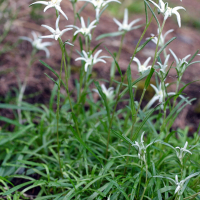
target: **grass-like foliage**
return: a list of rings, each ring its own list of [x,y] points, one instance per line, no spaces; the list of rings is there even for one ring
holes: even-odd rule
[[[172,42],[177,42],[174,36],[166,42],[166,36],[173,31],[171,30],[164,34],[163,30],[166,21],[172,14],[176,15],[179,27],[181,24],[181,18],[177,10],[185,8],[181,7],[169,8],[167,2],[148,0],[143,0],[143,8],[145,23],[138,19],[128,23],[128,10],[125,9],[123,22],[114,19],[115,23],[119,26],[119,30],[112,33],[105,33],[97,38],[121,36],[121,42],[117,54],[104,47],[100,50],[101,43],[94,48],[91,47],[94,31],[100,22],[100,18],[109,3],[121,3],[117,0],[88,0],[78,12],[75,5],[82,2],[71,1],[74,11],[74,25],[67,25],[67,15],[62,7],[62,0],[35,1],[31,6],[42,4],[46,5],[45,10],[55,9],[57,18],[55,27],[44,26],[50,33],[46,36],[42,36],[33,32],[33,38],[21,37],[20,39],[31,42],[33,50],[27,72],[28,75],[37,51],[42,50],[46,52],[46,57],[51,56],[47,47],[53,43],[41,41],[49,38],[59,45],[62,55],[59,74],[53,68],[41,60],[42,64],[50,70],[48,76],[55,84],[49,100],[49,105],[38,105],[29,104],[24,101],[24,94],[27,83],[27,77],[20,87],[16,104],[0,103],[0,109],[13,109],[15,119],[11,119],[1,116],[0,120],[6,123],[0,133],[0,196],[7,199],[68,200],[72,199],[81,200],[120,200],[124,199],[129,200],[150,199],[154,200],[171,199],[200,199],[200,166],[199,127],[192,137],[188,137],[188,128],[174,130],[173,124],[185,106],[192,103],[194,99],[190,99],[183,94],[183,90],[190,84],[182,84],[182,75],[190,65],[200,62],[192,60],[197,56],[198,50],[193,56],[189,55],[182,59],[177,58],[173,50],[168,50],[167,46]],[[123,42],[127,32],[138,28],[143,30],[142,34],[133,50],[127,70],[123,73],[118,62],[120,58]],[[75,60],[81,62],[79,77],[73,90],[69,89],[68,84],[71,72],[71,56],[74,49],[73,45],[76,40],[79,42],[81,51],[77,50],[79,57]],[[92,66],[101,61],[103,67],[108,60],[112,60],[110,71],[110,79],[104,81],[109,88],[93,79]],[[142,65],[136,54],[143,50],[150,41],[156,43],[155,54],[149,67],[150,57]],[[166,81],[169,71],[173,66],[177,72],[177,81],[172,83],[176,85],[176,91],[170,93]],[[95,20],[91,22],[81,17],[82,10],[87,6],[88,2],[94,4]],[[157,36],[153,35],[145,40],[144,35],[154,19],[159,27]],[[150,86],[155,90],[155,95],[147,102],[143,102],[146,91]],[[131,64],[133,60],[138,66],[138,78],[134,80],[132,76]],[[142,93],[136,102],[137,87],[141,80],[144,84]],[[73,30],[72,40],[62,41],[62,36]],[[59,27],[59,21],[61,17],[65,20],[67,26],[64,30]],[[163,15],[163,21],[157,19],[157,11]],[[81,21],[81,27],[76,26],[77,19]],[[94,98],[94,92],[99,95],[98,100]],[[115,77],[116,71],[120,76],[120,80]],[[9,124],[13,127],[13,131],[9,132]],[[156,80],[156,85],[151,84],[152,79]],[[170,63],[170,54],[174,61]],[[51,77],[52,72],[57,79]],[[77,97],[72,97],[72,91]],[[111,56],[104,56],[105,52]],[[64,70],[65,77],[61,76]]]

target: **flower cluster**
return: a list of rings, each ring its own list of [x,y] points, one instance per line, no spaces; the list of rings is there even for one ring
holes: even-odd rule
[[[168,5],[168,3],[165,3],[161,0],[159,0],[159,4],[157,4],[152,0],[148,0],[157,7],[159,12],[163,14],[164,18],[164,21],[166,21],[168,17],[171,17],[173,13],[174,14],[177,16],[177,21],[180,28],[181,26],[181,21],[180,14],[176,11],[182,9],[186,10],[184,9],[186,8],[179,6],[172,8],[171,9]]]

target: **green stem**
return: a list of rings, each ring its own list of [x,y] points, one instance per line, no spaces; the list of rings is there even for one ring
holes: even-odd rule
[[[71,46],[69,56],[67,57],[68,67],[68,77],[72,76],[71,75],[71,65],[70,65],[72,54],[74,47],[74,43],[76,41],[74,41],[72,36],[72,42],[73,46]],[[74,20],[73,26],[77,25],[76,24],[77,19],[76,10],[76,3],[73,2],[72,4],[73,8]],[[74,37],[75,30],[73,30],[73,35]]]
[[[61,66],[60,70],[59,81],[58,87],[57,100],[57,108],[56,112],[57,126],[57,148],[59,163],[60,171],[63,179],[63,175],[61,163],[60,155],[59,151],[60,153],[60,149],[59,134],[59,129],[58,131],[59,127],[59,114],[60,98],[60,90],[61,82],[62,68],[64,60],[64,55],[62,54]]]
[[[66,87],[65,86],[66,91],[70,106],[72,112],[74,113],[74,112],[70,96],[68,82],[68,78],[67,69],[65,57],[65,49],[63,47],[63,43],[61,39],[62,38],[57,39],[59,40],[59,42],[62,53],[63,60],[65,73]],[[76,129],[77,132],[80,138],[81,138],[80,132],[78,126],[78,124],[76,120],[74,120],[75,125]]]
[[[23,98],[24,94],[27,84],[28,79],[30,72],[31,67],[34,61],[34,57],[37,51],[38,50],[34,48],[32,51],[31,56],[30,62],[29,62],[25,76],[25,78],[24,82],[21,87],[20,90],[18,98],[18,100],[17,104],[20,108]],[[22,118],[21,109],[19,109],[17,110],[19,119],[19,123],[22,124]]]
[[[120,57],[123,44],[123,43],[125,36],[125,32],[121,37],[120,46],[116,57],[116,61],[118,62]],[[113,80],[115,77],[116,65],[114,65],[114,73],[112,78],[111,76],[110,85],[111,87]]]
[[[146,91],[145,87],[142,94],[142,95],[140,99],[140,104],[139,102],[138,108],[136,112],[135,119],[134,117],[133,122],[131,130],[131,134],[130,138],[132,141],[134,126],[137,120],[137,115],[140,108],[141,103],[143,99],[144,95]],[[155,52],[154,57],[154,58],[153,62],[152,67],[154,67],[157,57],[158,48],[161,34],[165,23],[165,21],[164,21],[160,30],[157,43]],[[146,31],[150,24],[152,20],[152,16],[150,20],[150,21],[146,26],[144,31],[140,38],[139,42],[141,41],[143,37],[146,32]],[[137,52],[137,50],[136,52],[137,48],[139,45],[138,43],[138,46],[137,45],[136,47],[130,62],[129,64],[131,63]],[[131,145],[129,144],[128,154],[130,153]],[[128,164],[129,158],[128,156],[127,158],[126,165]],[[126,174],[127,166],[124,171],[124,174]]]
[[[120,100],[120,96],[118,95],[120,95],[120,91],[124,80],[124,77],[123,77],[121,82],[120,85],[117,95],[116,103],[115,103],[112,115],[110,120],[109,123],[108,135],[107,140],[106,155],[106,159],[108,155],[109,142],[110,138],[110,133],[114,117],[115,112],[119,101]]]

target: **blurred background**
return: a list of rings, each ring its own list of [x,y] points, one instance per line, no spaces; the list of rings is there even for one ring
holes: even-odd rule
[[[25,78],[27,73],[27,68],[31,58],[32,46],[30,42],[18,40],[20,36],[26,36],[32,38],[31,30],[45,35],[49,34],[48,30],[40,26],[44,24],[54,28],[56,19],[55,10],[52,8],[43,13],[44,5],[39,4],[29,7],[29,5],[36,1],[28,0],[24,1],[16,0],[0,0],[0,96],[0,102],[14,104],[19,93],[19,89]],[[167,53],[169,53],[168,48],[171,48],[180,59],[189,54],[194,54],[200,47],[200,0],[169,0],[169,7],[182,6],[186,8],[186,13],[184,10],[180,10],[182,25],[181,29],[178,27],[177,20],[175,15],[168,19],[164,28],[164,33],[170,29],[175,30],[167,36],[167,41],[174,36],[178,38],[170,44],[167,49]],[[59,71],[61,60],[61,55],[59,45],[54,41],[47,39],[43,41],[49,41],[55,43],[49,48],[50,52],[50,58],[45,58],[45,52],[39,51],[31,67],[23,100],[30,103],[43,104],[49,102],[50,95],[54,84],[44,73],[46,73],[55,78],[53,74],[38,61],[41,60],[49,64],[54,70]],[[118,27],[113,20],[114,17],[121,21],[123,20],[124,10],[127,7],[129,11],[129,22],[138,18],[142,18],[142,22],[145,22],[144,7],[143,1],[139,0],[121,0],[122,4],[120,5],[114,2],[109,4],[107,9],[100,18],[100,22],[94,33],[92,47],[95,47],[99,42],[103,42],[99,48],[104,50],[101,55],[109,55],[103,46],[106,46],[112,53],[117,52],[120,44],[120,37],[110,37],[97,41],[94,39],[99,35],[118,31]],[[176,127],[184,128],[187,124],[190,133],[194,132],[199,124],[200,110],[200,82],[198,81],[187,87],[184,91],[190,98],[197,98],[193,105],[185,108],[175,124]],[[135,47],[143,30],[143,26],[142,28],[128,32],[124,41],[123,47],[119,62],[122,72],[125,72]],[[72,73],[69,84],[73,96],[73,90],[75,86],[75,82],[79,77],[80,63],[73,60],[79,56],[75,49],[80,50],[78,42],[75,45],[71,61]],[[62,15],[60,21],[60,30],[64,29],[65,26],[73,24],[74,18],[72,3],[68,0],[62,0],[61,5],[62,9],[69,18],[68,22]],[[99,80],[104,79],[109,80],[110,68],[112,59],[106,59],[109,61],[105,64],[97,64],[94,66],[93,77]],[[189,67],[185,73],[182,81],[186,84],[192,81],[200,79],[200,63]],[[151,42],[136,56],[143,62],[150,56],[154,57],[155,48],[155,44]],[[89,17],[92,22],[95,18],[95,13],[92,5],[89,3],[81,13],[85,20]],[[151,33],[157,35],[157,26],[154,20],[146,33],[145,38],[149,37]],[[167,78],[167,82],[173,82],[177,78],[175,69],[172,69]],[[11,118],[13,114],[7,110],[1,109],[0,115]],[[154,94],[153,90],[150,86],[145,98],[147,102]],[[135,63],[132,63],[131,68],[133,72],[134,78],[138,77],[137,67]],[[72,32],[67,32],[62,36],[63,40],[72,39]],[[79,10],[83,6],[84,2],[78,2],[75,9]],[[144,84],[138,85],[139,91]],[[163,16],[159,16],[159,20],[163,21]],[[176,91],[172,84],[171,91]],[[172,55],[169,61],[174,62]],[[200,60],[200,56],[197,56],[196,60]],[[80,26],[79,20],[76,25]],[[71,48],[67,45],[66,48]]]

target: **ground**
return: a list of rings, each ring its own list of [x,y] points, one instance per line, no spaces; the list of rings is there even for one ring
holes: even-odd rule
[[[0,49],[3,49],[3,45],[8,44],[17,46],[8,52],[0,54],[0,87],[1,101],[5,101],[5,96],[15,96],[15,92],[14,88],[18,88],[19,80],[23,81],[26,75],[32,49],[31,45],[27,42],[23,41],[16,45],[20,36],[27,36],[31,37],[31,31],[39,32],[43,35],[47,35],[48,31],[40,25],[45,24],[54,28],[55,24],[55,9],[47,9],[46,13],[40,12],[44,9],[44,5],[28,7],[33,1],[20,1],[18,0],[14,3],[10,0],[10,6],[17,11],[17,16],[12,25],[11,30],[6,38],[0,45]],[[180,28],[178,27],[175,15],[167,20],[164,32],[170,29],[174,29],[174,32],[168,35],[167,40],[174,36],[178,38],[172,43],[169,46],[176,54],[180,59],[189,54],[193,54],[200,48],[200,30],[198,24],[200,17],[200,11],[199,13],[200,4],[199,0],[182,1],[176,0],[171,1],[172,5],[178,5],[187,8],[187,12],[180,10],[181,15],[183,15],[183,26]],[[53,83],[44,73],[54,77],[53,74],[38,61],[40,59],[49,64],[54,69],[58,71],[60,67],[61,55],[58,44],[54,41],[54,45],[49,48],[51,56],[48,60],[45,57],[45,53],[41,51],[37,53],[37,58],[32,65],[28,80],[27,88],[25,93],[26,101],[33,103],[48,103]],[[175,127],[183,128],[188,124],[191,134],[197,127],[199,122],[200,108],[200,88],[199,90],[200,82],[196,82],[188,86],[184,92],[191,98],[197,98],[193,105],[186,107],[175,123]],[[120,66],[123,72],[125,72],[136,44],[144,28],[141,28],[128,33],[124,41],[122,52],[119,61]],[[93,37],[94,39],[103,33],[116,32],[118,28],[109,12],[104,12],[102,16],[99,24],[95,30]],[[117,52],[120,44],[120,37],[110,38],[110,37],[97,41],[92,42],[93,48],[100,42],[104,41],[99,48],[103,49],[102,55],[110,55],[103,46],[106,46],[112,53]],[[79,57],[78,53],[74,50],[79,50],[78,42],[75,45],[72,55],[72,75],[69,84],[70,90],[73,91],[74,87],[75,79],[78,79],[78,73],[80,69],[80,62],[74,62],[75,58]],[[109,79],[110,67],[112,59],[107,59],[107,64],[98,64],[94,66],[94,71],[93,76],[98,79]],[[62,29],[67,25],[73,24],[73,12],[71,2],[64,0],[61,4],[63,9],[69,18],[68,22],[62,15],[60,22],[60,28]],[[200,63],[189,67],[184,75],[183,82],[188,83],[191,81],[198,80],[200,76]],[[144,50],[138,53],[137,56],[143,62],[150,56],[154,55],[155,46],[154,43],[149,43]],[[89,16],[93,21],[95,13],[92,6],[88,4],[81,14],[85,19]],[[154,20],[144,38],[149,37],[151,33],[157,34],[157,26]],[[167,77],[167,82],[173,82],[177,77],[174,68]],[[145,19],[144,14],[136,14],[132,13],[129,18],[130,21],[137,18],[142,18],[141,24]],[[134,78],[138,78],[137,66],[133,62],[131,65],[132,73]],[[65,40],[72,38],[72,32],[67,32],[62,39]],[[12,117],[11,113],[2,109],[1,115],[9,117]],[[77,2],[77,11],[81,8],[84,2]],[[149,96],[146,96],[147,99],[153,96],[153,90],[149,90]],[[125,1],[125,5],[130,5],[130,1]],[[117,10],[114,13],[115,17],[118,17]],[[163,17],[159,15],[159,20],[162,21]],[[169,89],[174,92],[174,86]],[[0,26],[1,33],[4,26]],[[173,62],[172,55],[169,61]],[[110,5],[113,14],[112,3]],[[81,24],[78,21],[78,26]],[[68,52],[70,47],[67,47]],[[200,60],[200,58],[195,60]],[[36,94],[31,96],[31,94]]]

